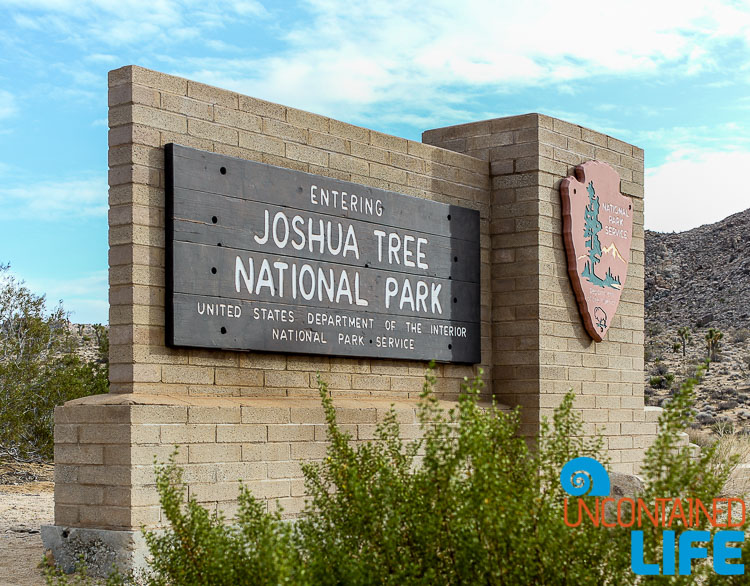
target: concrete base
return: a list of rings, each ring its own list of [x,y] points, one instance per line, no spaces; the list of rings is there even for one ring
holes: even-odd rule
[[[148,551],[143,534],[139,531],[124,531],[81,528],[72,528],[54,525],[43,525],[41,529],[42,542],[46,550],[51,550],[56,565],[68,574],[73,573],[81,558],[86,566],[89,576],[108,577],[116,567],[122,573],[146,569]]]

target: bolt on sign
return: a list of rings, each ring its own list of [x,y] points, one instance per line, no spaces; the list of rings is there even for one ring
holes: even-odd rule
[[[476,363],[480,361],[479,217],[478,211],[297,171],[170,144],[165,146],[167,215],[167,342],[170,346],[305,353],[346,356],[436,360],[445,362]]]
[[[574,175],[564,179],[560,187],[563,210],[563,229],[569,274],[586,330],[595,341],[602,341],[614,318],[626,280],[632,237],[633,210],[631,200],[620,192],[620,178],[617,172],[607,164],[599,161],[588,161],[576,167]]]

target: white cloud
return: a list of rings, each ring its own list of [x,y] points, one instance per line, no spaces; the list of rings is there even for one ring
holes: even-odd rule
[[[717,222],[730,215],[750,208],[750,190],[746,178],[746,171],[750,166],[750,150],[738,151],[690,152],[678,157],[674,156],[663,164],[648,170],[645,180],[645,224],[648,229],[659,231],[683,231],[705,224]]]
[[[202,31],[213,29],[237,17],[265,17],[267,12],[261,3],[254,0],[226,0],[209,4],[196,0],[4,0],[0,4],[11,10],[14,21],[21,28],[61,32],[70,41],[85,45],[90,44],[98,50],[92,60],[106,62],[109,55],[100,53],[101,46],[117,47],[157,42],[168,44],[189,39],[198,39]]]
[[[94,217],[107,216],[107,197],[108,189],[106,177],[95,176],[84,179],[72,179],[56,181],[48,180],[35,183],[27,183],[20,186],[6,187],[0,186],[0,218],[16,218],[46,221],[56,221],[69,218]]]
[[[79,323],[107,323],[109,307],[107,300],[108,296],[108,274],[106,270],[100,271],[77,278],[64,280],[49,278],[27,280],[25,285],[39,295],[46,294],[47,307],[51,309],[60,301],[66,311],[70,312],[70,320]]]
[[[14,116],[17,112],[16,100],[13,94],[5,90],[0,89],[0,119],[6,119]]]
[[[372,2],[368,0],[308,0],[292,7],[270,1],[226,0],[207,5],[195,0],[5,0],[17,23],[57,31],[73,42],[88,46],[89,61],[104,60],[110,56],[102,47],[172,46],[182,41],[195,41],[217,50],[229,49],[221,30],[232,23],[246,25],[250,37],[263,22],[265,34],[275,34],[280,45],[271,56],[256,53],[232,59],[175,58],[173,73],[322,113],[367,122],[377,116],[376,107],[389,103],[394,110],[429,117],[436,124],[455,121],[451,100],[470,100],[476,91],[501,93],[530,86],[551,87],[562,93],[576,93],[579,81],[596,75],[690,75],[717,67],[716,57],[729,42],[750,40],[750,5],[726,0],[711,3],[639,0],[623,3],[582,0],[572,3],[544,0],[499,3],[494,0]]]
[[[24,286],[37,295],[45,297],[45,303],[47,311],[53,311],[61,302],[65,311],[69,312],[71,321],[79,323],[107,323],[109,318],[108,290],[108,274],[106,270],[93,272],[84,276],[65,280],[47,277],[26,279],[16,272],[11,265],[10,271],[5,276],[15,278],[16,282]]]
[[[177,65],[177,74],[313,111],[367,123],[385,103],[398,112],[421,112],[436,124],[462,121],[448,118],[450,99],[469,100],[476,91],[501,93],[528,87],[546,87],[562,93],[575,93],[581,80],[600,75],[641,77],[658,75],[689,76],[717,67],[716,58],[728,42],[738,41],[747,45],[750,38],[750,6],[729,1],[712,3],[635,0],[626,4],[586,0],[572,4],[546,0],[499,4],[492,0],[467,0],[458,4],[452,0],[385,2],[374,3],[363,0],[307,0],[310,15],[281,33],[285,45],[274,56],[227,59],[186,59]]]

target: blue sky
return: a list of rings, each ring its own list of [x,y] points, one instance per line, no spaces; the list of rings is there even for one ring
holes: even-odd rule
[[[10,262],[13,273],[52,302],[62,299],[76,322],[107,322],[107,71],[128,64],[137,64],[420,141],[424,129],[501,116],[539,112],[577,123],[638,145],[646,150],[646,227],[662,231],[685,230],[750,207],[747,169],[750,165],[750,3],[737,1],[560,2],[553,0],[475,0],[374,2],[355,0],[313,0],[294,2],[259,0],[196,1],[144,0],[0,0],[0,262]]]

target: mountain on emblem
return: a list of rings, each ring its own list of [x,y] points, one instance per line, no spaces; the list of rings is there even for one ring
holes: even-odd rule
[[[566,177],[560,185],[563,210],[563,231],[568,263],[568,271],[586,330],[595,341],[602,341],[615,315],[626,280],[632,237],[633,210],[631,200],[620,193],[620,178],[616,171],[605,162],[589,161],[575,168],[575,177]]]

